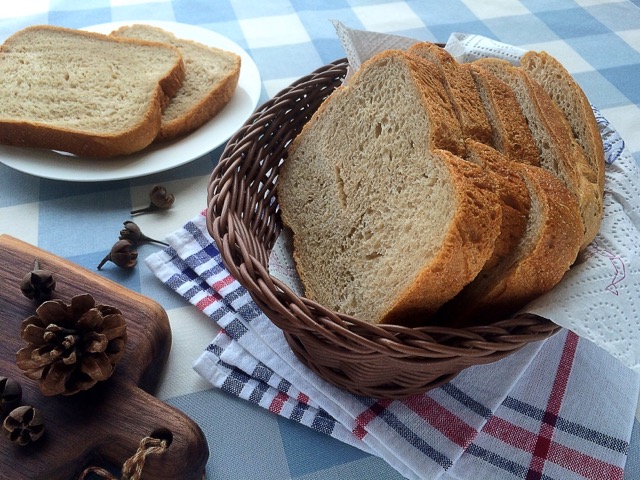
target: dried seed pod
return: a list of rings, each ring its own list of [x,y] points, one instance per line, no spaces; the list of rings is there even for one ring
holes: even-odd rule
[[[175,203],[175,196],[167,192],[166,188],[157,184],[150,192],[150,203],[148,207],[130,211],[131,215],[151,212],[157,210],[170,208]]]
[[[44,433],[44,417],[40,411],[30,406],[20,406],[11,411],[5,419],[3,423],[3,430],[9,440],[21,446],[25,446],[34,442],[40,439]]]
[[[98,382],[108,379],[114,371],[117,363],[124,354],[126,342],[126,323],[120,311],[115,307],[96,304],[91,294],[83,294],[72,297],[70,306],[59,300],[51,300],[43,303],[36,309],[36,313],[23,321],[21,328],[21,337],[29,343],[16,353],[16,363],[28,378],[38,381],[41,393],[48,396],[60,394],[71,395],[90,388]]]
[[[168,193],[165,187],[157,185],[153,187],[152,191],[150,193],[150,200],[152,205],[159,209],[168,209],[174,204],[175,200],[175,195]]]
[[[10,378],[0,376],[0,413],[7,414],[19,405],[22,399],[22,388],[19,382]]]
[[[56,286],[56,281],[53,275],[49,270],[41,269],[39,263],[38,259],[35,259],[33,270],[24,276],[20,286],[23,295],[30,299],[33,299],[39,302],[50,299]]]
[[[127,239],[120,239],[112,247],[109,253],[102,260],[97,267],[99,271],[107,261],[110,261],[122,268],[132,268],[136,266],[137,262],[138,252],[133,249],[133,242]]]
[[[123,224],[125,228],[121,229],[119,239],[122,240],[126,239],[132,242],[133,246],[137,246],[140,242],[152,242],[161,244],[166,246],[170,246],[168,244],[162,241],[151,238],[147,236],[142,232],[140,228],[135,222],[131,221],[125,221]]]

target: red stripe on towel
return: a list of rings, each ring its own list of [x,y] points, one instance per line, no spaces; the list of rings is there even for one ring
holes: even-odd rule
[[[423,395],[417,395],[403,401],[403,403],[454,443],[464,448],[468,447],[478,434],[477,430],[469,425],[453,413],[445,408],[429,396]]]
[[[371,407],[364,411],[355,419],[356,425],[352,432],[355,436],[361,440],[366,436],[367,432],[366,427],[372,420],[378,416],[380,412],[388,407],[392,402],[392,400],[382,400],[373,404]]]
[[[272,401],[269,406],[269,411],[273,413],[279,414],[281,411],[288,398],[288,395],[282,392],[278,392]]]
[[[546,410],[533,448],[532,457],[526,477],[527,480],[541,480],[545,462],[547,460],[558,415],[560,410],[575,357],[575,353],[578,345],[579,338],[574,332],[568,332],[556,375],[552,387],[547,404]]]

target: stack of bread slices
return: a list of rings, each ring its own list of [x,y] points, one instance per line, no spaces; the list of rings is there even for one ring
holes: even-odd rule
[[[198,128],[217,114],[230,100],[237,86],[240,70],[240,57],[235,53],[209,47],[193,41],[178,39],[171,33],[156,27],[138,24],[122,28],[108,35],[46,25],[28,27],[10,36],[0,48],[0,144],[59,150],[82,156],[109,157],[130,154],[146,148],[153,142],[181,137]]]
[[[563,65],[545,52],[527,52],[518,67],[498,59],[486,59],[459,65],[445,50],[431,43],[418,43],[407,51],[388,50],[367,61],[349,81],[329,97],[293,141],[281,169],[277,193],[283,221],[293,232],[294,257],[306,296],[331,309],[373,323],[391,323],[412,326],[434,323],[465,325],[502,319],[555,286],[597,233],[601,222],[604,176],[604,152],[598,126],[587,98]]]

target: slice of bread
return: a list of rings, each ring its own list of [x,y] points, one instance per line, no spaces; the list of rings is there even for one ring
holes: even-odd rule
[[[502,81],[490,72],[471,63],[463,65],[469,70],[492,128],[493,135],[491,145],[498,151],[507,156],[510,160],[532,165],[539,165],[540,161],[539,153],[533,137],[513,91]]]
[[[596,184],[595,188],[591,188],[596,194],[596,205],[592,212],[594,218],[586,225],[588,229],[586,237],[589,242],[595,237],[603,212],[603,203],[605,169],[603,144],[594,112],[584,92],[562,64],[546,52],[529,51],[525,53],[521,59],[521,67],[544,89],[563,112],[568,121],[575,140],[581,147],[587,164],[581,165],[582,175],[587,182]]]
[[[143,149],[155,139],[159,131],[162,112],[169,99],[176,94],[184,79],[184,66],[180,52],[175,48],[167,45],[117,38],[99,34],[51,26],[35,26],[21,30],[6,40],[0,50],[0,143],[18,146],[37,147],[64,151],[83,156],[106,157],[128,154]]]
[[[473,281],[457,296],[443,307],[437,314],[437,321],[452,326],[474,323],[484,323],[512,314],[532,300],[548,291],[556,285],[576,259],[583,237],[582,223],[579,206],[576,198],[555,175],[542,168],[515,162],[508,162],[510,171],[521,177],[520,183],[526,186],[524,192],[530,199],[530,206],[524,231],[516,230],[522,236],[518,239],[511,237],[513,249],[497,263],[488,264]],[[470,148],[472,155],[492,169],[506,161],[496,150],[477,145]],[[518,184],[513,181],[510,188]]]
[[[455,111],[465,138],[471,138],[483,143],[490,144],[493,137],[492,129],[484,110],[480,99],[474,87],[474,81],[466,67],[458,63],[444,48],[429,42],[419,42],[410,47],[407,51],[432,62],[439,69],[443,76],[447,93]]]
[[[592,241],[600,225],[601,213],[601,197],[597,193],[598,187],[588,172],[588,163],[580,147],[574,139],[569,123],[560,109],[539,84],[531,79],[523,69],[514,66],[503,60],[486,58],[475,61],[476,65],[491,72],[503,81],[513,90],[533,136],[540,154],[540,166],[548,170],[562,180],[572,193],[577,197],[580,208],[584,230],[582,248],[584,249]]]
[[[491,175],[494,181],[494,190],[498,198],[501,211],[501,218],[500,229],[492,255],[483,267],[482,272],[495,268],[511,255],[521,240],[526,230],[531,206],[531,202],[526,185],[517,170],[512,167],[513,162],[493,148],[471,139],[466,139],[467,153],[466,160],[478,165]]]
[[[328,307],[373,323],[423,324],[432,313],[474,279],[494,250],[494,243],[500,230],[501,212],[491,177],[484,169],[455,155],[451,151],[465,151],[459,126],[438,70],[429,62],[401,51],[386,51],[366,62],[346,85],[338,89],[327,99],[293,142],[281,169],[277,192],[283,221],[293,232],[294,258],[308,297]]]
[[[215,116],[231,99],[237,87],[241,65],[241,57],[235,53],[207,46],[197,42],[178,38],[172,33],[154,26],[139,24],[122,27],[112,33],[113,36],[139,39],[170,44],[180,50],[185,64],[186,74],[183,86],[169,104],[164,113],[158,140],[172,139],[186,134],[198,128]]]

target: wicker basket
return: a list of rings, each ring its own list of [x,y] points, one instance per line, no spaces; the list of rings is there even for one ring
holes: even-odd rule
[[[297,295],[281,282],[268,274],[269,254],[281,230],[281,223],[275,190],[279,168],[289,144],[327,96],[341,84],[346,74],[347,62],[342,59],[325,66],[297,81],[262,106],[229,141],[211,177],[208,192],[208,229],[220,249],[226,268],[250,293],[253,299],[275,325],[282,329],[291,348],[303,362],[325,380],[356,394],[377,398],[397,399],[424,392],[448,381],[466,367],[492,362],[507,356],[530,342],[546,339],[560,328],[547,319],[532,315],[520,315],[484,326],[453,328],[430,326],[411,328],[392,325],[375,325],[332,311],[313,301]]]

